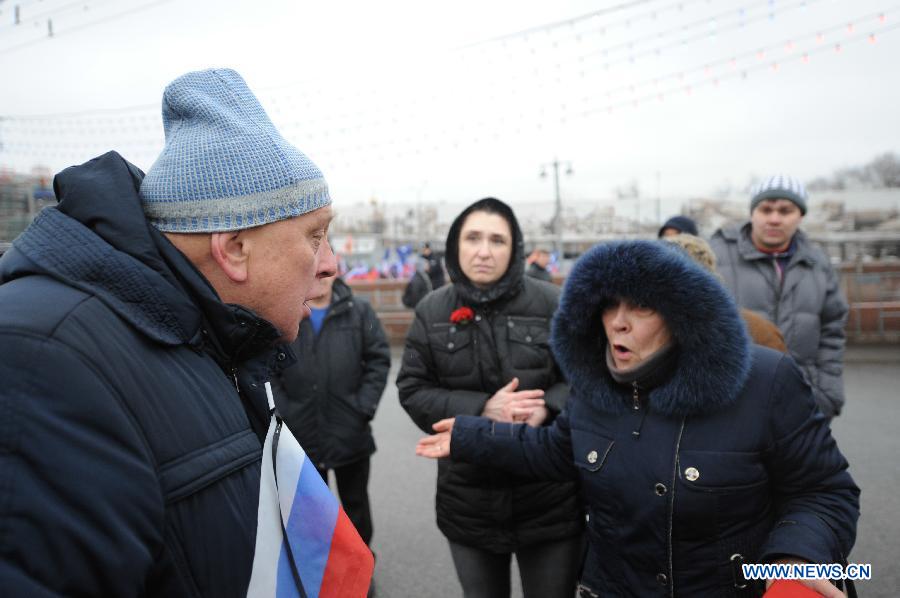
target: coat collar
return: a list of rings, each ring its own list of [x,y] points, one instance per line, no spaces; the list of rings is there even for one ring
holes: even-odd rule
[[[748,221],[740,227],[732,237],[738,243],[738,251],[742,258],[747,261],[760,260],[771,260],[773,256],[759,250],[753,243],[751,237],[751,223]],[[795,247],[794,253],[789,263],[803,263],[811,265],[815,263],[816,257],[808,238],[802,230],[798,229],[795,234],[793,240]]]
[[[138,191],[143,173],[113,151],[81,165],[64,170],[53,182],[60,206],[45,209],[15,242],[0,270],[0,282],[32,274],[42,274],[94,295],[137,330],[157,343],[171,346],[187,344],[195,348],[205,347],[223,367],[251,358],[270,348],[279,335],[271,324],[241,306],[224,304],[198,270],[160,233],[145,220]]]
[[[672,376],[648,393],[647,399],[650,410],[667,416],[703,414],[726,407],[736,400],[749,372],[751,359],[749,339],[732,297],[717,280],[675,247],[656,241],[628,241],[597,245],[579,259],[568,277],[553,323],[551,344],[554,354],[576,397],[590,402],[604,412],[617,414],[626,412],[630,392],[612,379],[605,364],[606,337],[600,318],[603,308],[616,298],[623,297],[656,309],[664,318],[678,345],[678,355]]]

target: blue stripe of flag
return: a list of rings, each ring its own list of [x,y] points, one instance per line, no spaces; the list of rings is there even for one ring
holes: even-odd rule
[[[287,534],[304,588],[309,598],[317,598],[321,585],[328,559],[339,510],[338,502],[309,460],[305,458],[299,477],[290,516],[286,525]],[[284,549],[279,560],[278,579],[278,596],[281,596],[282,581],[282,562],[287,558]],[[286,568],[285,572],[291,580],[289,585],[293,585],[290,569]],[[284,594],[289,597],[297,594]]]
[[[277,566],[276,581],[276,590],[275,594],[276,598],[300,598],[300,593],[296,586],[287,553],[286,547],[282,541],[282,544]]]

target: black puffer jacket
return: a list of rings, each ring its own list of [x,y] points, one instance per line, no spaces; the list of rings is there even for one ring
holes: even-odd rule
[[[522,234],[511,211],[506,205],[494,200],[513,225],[514,250],[507,273],[490,290],[479,290],[468,282],[458,264],[458,235],[468,212],[463,212],[452,225],[448,234],[446,264],[453,284],[434,291],[419,304],[407,341],[397,383],[401,403],[421,430],[431,433],[431,425],[442,419],[465,414],[480,415],[487,400],[514,377],[520,379],[519,390],[544,389],[546,404],[553,414],[562,411],[569,393],[549,350],[550,321],[558,302],[559,290],[554,285],[522,276],[524,268]],[[526,481],[491,468],[443,460],[439,461],[436,504],[438,526],[449,540],[500,553],[512,551],[521,546],[564,538],[581,532],[583,519],[575,484]],[[450,324],[450,313],[463,306],[474,309],[474,320],[466,324]]]
[[[60,207],[45,209],[0,261],[0,388],[0,587],[4,596],[245,597],[249,581],[255,545],[260,477],[261,442],[269,419],[264,386],[272,366],[289,358],[271,348],[279,333],[267,322],[237,306],[223,304],[203,277],[169,241],[145,221],[138,194],[142,174],[113,152],[66,170],[54,180]]]
[[[291,346],[298,358],[298,364],[285,369],[278,378],[279,392],[275,393],[276,404],[292,432],[319,469],[330,469],[351,463],[375,453],[375,445],[369,423],[374,416],[386,383],[390,364],[390,349],[383,329],[373,309],[365,299],[354,297],[350,288],[341,279],[334,281],[331,305],[318,336],[314,333],[311,323],[303,319],[298,337]]]
[[[770,562],[788,554],[815,563],[841,563],[853,545],[859,513],[859,491],[801,372],[790,357],[749,343],[735,305],[722,285],[687,257],[659,242],[626,242],[597,246],[580,259],[569,276],[554,323],[553,350],[571,383],[572,399],[552,426],[538,429],[468,417],[457,418],[452,437],[452,457],[475,463],[489,463],[541,479],[580,480],[588,512],[589,551],[582,577],[583,596],[756,596],[764,588],[743,578],[740,564]],[[658,310],[678,344],[676,361],[653,388],[620,385],[612,379],[604,358],[607,341],[600,317],[605,306],[621,297]]]

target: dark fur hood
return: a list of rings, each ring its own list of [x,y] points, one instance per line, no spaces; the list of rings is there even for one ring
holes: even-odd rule
[[[597,245],[580,258],[569,275],[553,323],[551,347],[575,395],[609,413],[625,412],[631,391],[613,381],[606,366],[605,355],[607,340],[600,318],[604,307],[619,297],[653,308],[662,315],[678,344],[678,354],[673,373],[669,379],[651,390],[648,397],[650,410],[665,415],[695,415],[725,407],[735,401],[747,377],[751,363],[750,342],[735,303],[725,288],[711,275],[676,248],[657,241],[625,241]]]

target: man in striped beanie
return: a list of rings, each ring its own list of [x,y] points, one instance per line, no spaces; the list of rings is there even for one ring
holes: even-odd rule
[[[788,176],[776,175],[765,179],[753,187],[750,204],[750,221],[738,227],[725,227],[715,232],[710,243],[717,256],[719,272],[740,306],[760,313],[776,324],[783,334],[790,353],[800,366],[823,413],[830,418],[839,414],[844,404],[842,373],[848,305],[839,286],[838,277],[827,255],[812,244],[799,227],[807,210],[808,195],[801,181]]]

